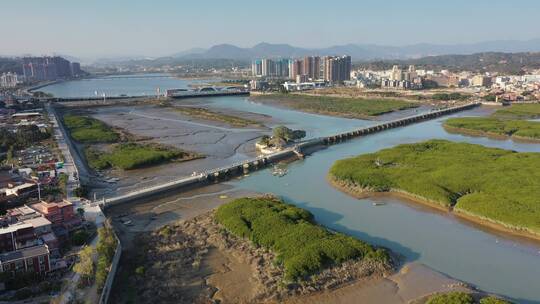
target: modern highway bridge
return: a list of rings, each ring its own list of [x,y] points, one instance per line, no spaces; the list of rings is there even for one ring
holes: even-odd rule
[[[311,147],[329,145],[339,143],[353,138],[375,133],[382,131],[436,118],[442,116],[473,108],[481,104],[479,102],[442,109],[407,117],[389,121],[355,130],[330,136],[316,138],[304,141],[276,153],[265,155],[198,173],[191,176],[152,186],[114,197],[103,199],[103,203],[105,208],[109,206],[128,202],[173,190],[178,191],[185,188],[208,184],[226,180],[232,177],[236,176],[267,167],[270,164],[288,158],[296,156],[302,156],[302,151]]]

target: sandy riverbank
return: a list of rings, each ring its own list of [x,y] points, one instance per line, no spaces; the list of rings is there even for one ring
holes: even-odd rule
[[[402,190],[391,190],[387,192],[372,192],[352,184],[342,182],[335,179],[329,175],[327,179],[332,186],[356,198],[363,198],[376,195],[391,195],[441,211],[443,211],[472,224],[516,237],[523,238],[537,242],[540,241],[540,235],[528,230],[519,230],[508,227],[501,223],[460,210],[455,208],[447,207],[440,203]]]

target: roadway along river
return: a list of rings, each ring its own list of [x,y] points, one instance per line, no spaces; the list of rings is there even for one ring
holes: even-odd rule
[[[540,244],[504,235],[466,223],[449,215],[393,197],[380,197],[358,200],[332,188],[326,181],[327,170],[335,160],[359,154],[372,152],[399,144],[416,142],[436,138],[481,144],[486,146],[523,151],[540,152],[540,144],[518,143],[508,140],[498,140],[449,134],[442,128],[441,123],[447,116],[439,119],[390,130],[330,147],[289,165],[289,174],[280,178],[273,176],[268,170],[252,173],[249,178],[229,182],[232,186],[253,191],[273,193],[300,207],[310,210],[319,222],[328,227],[389,248],[405,256],[408,261],[418,261],[458,279],[471,283],[486,291],[508,296],[521,303],[540,303]],[[307,129],[309,137],[327,135],[374,123],[366,121],[305,114],[250,102],[245,97],[223,97],[202,99],[191,102],[207,104],[212,107],[225,107],[270,115],[294,127]],[[489,114],[491,109],[480,108],[453,115],[458,116],[476,115],[481,116]],[[381,206],[372,206],[375,201],[386,202]]]

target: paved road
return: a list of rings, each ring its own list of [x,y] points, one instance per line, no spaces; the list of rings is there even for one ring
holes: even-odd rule
[[[76,167],[76,162],[73,157],[69,148],[68,140],[66,132],[62,125],[58,123],[55,110],[49,105],[46,106],[50,121],[53,126],[54,137],[60,150],[63,155],[64,161],[64,168],[61,170],[68,175],[68,180],[66,194],[66,198],[72,202],[75,209],[82,208],[85,210],[85,220],[94,222],[98,228],[102,226],[105,218],[97,203],[91,203],[86,200],[82,200],[74,195],[74,190],[81,185],[78,178],[79,174],[78,168],[85,168],[80,166]],[[72,273],[67,284],[61,293],[61,303],[69,303],[77,292],[77,287],[80,277],[78,273]],[[89,290],[85,290],[83,294],[84,299],[94,304],[100,298],[94,285]],[[95,250],[98,238],[96,236],[89,245]],[[94,261],[97,265],[97,255],[94,253]],[[84,178],[89,175],[83,174]],[[80,158],[75,158],[80,162]]]
[[[72,201],[75,197],[73,192],[80,184],[78,178],[78,171],[66,141],[66,136],[56,117],[54,109],[50,105],[46,105],[49,118],[53,126],[53,135],[62,154],[64,159],[64,165],[62,171],[68,175],[67,191],[66,195],[68,200]]]

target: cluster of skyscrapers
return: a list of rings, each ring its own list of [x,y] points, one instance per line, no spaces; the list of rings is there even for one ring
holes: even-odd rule
[[[24,77],[27,82],[40,81],[49,81],[74,77],[82,75],[80,64],[76,62],[71,63],[70,61],[58,56],[50,57],[47,56],[43,57],[27,57],[23,58],[23,71]]]
[[[340,83],[350,79],[351,68],[352,64],[350,56],[327,56],[322,58],[318,56],[307,56],[301,59],[257,59],[252,62],[252,75],[256,77],[277,78],[289,78],[301,82],[323,80],[332,83]]]

